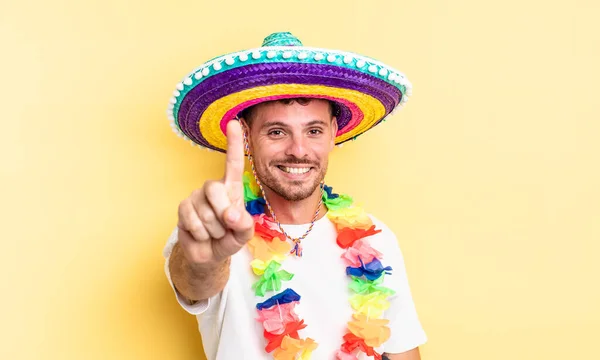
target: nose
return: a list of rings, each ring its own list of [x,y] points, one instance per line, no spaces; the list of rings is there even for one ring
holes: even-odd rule
[[[288,156],[292,156],[296,158],[301,159],[308,156],[308,145],[305,138],[301,136],[291,136],[289,142],[289,143],[286,149],[285,154]]]

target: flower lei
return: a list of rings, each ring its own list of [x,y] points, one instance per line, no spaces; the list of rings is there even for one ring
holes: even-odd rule
[[[331,187],[324,186],[323,201],[328,209],[328,218],[335,224],[337,232],[337,244],[345,251],[341,257],[347,265],[346,273],[350,278],[349,288],[355,293],[348,299],[355,312],[347,325],[347,332],[343,338],[343,343],[336,353],[336,360],[357,360],[358,353],[362,352],[379,360],[383,357],[373,349],[383,344],[390,337],[389,320],[381,319],[383,313],[390,305],[387,298],[395,293],[392,289],[382,286],[384,275],[391,274],[392,267],[384,267],[380,261],[382,254],[371,247],[365,238],[380,232],[363,209],[353,204],[351,196],[334,194]],[[285,259],[290,253],[299,255],[278,229],[277,224],[265,214],[265,199],[260,196],[260,190],[251,173],[244,173],[244,193],[246,208],[255,219],[255,235],[247,245],[254,259],[250,264],[253,272],[258,278],[252,287],[256,295],[262,297],[268,292],[279,292],[263,302],[257,304],[258,316],[257,320],[262,323],[267,344],[265,350],[277,360],[309,360],[312,353],[318,344],[311,338],[302,339],[298,332],[307,326],[294,311],[300,300],[300,295],[290,288],[281,291],[284,282],[291,280],[295,276],[282,268]]]

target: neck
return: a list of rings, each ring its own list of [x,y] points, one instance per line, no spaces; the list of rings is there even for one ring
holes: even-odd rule
[[[290,201],[283,198],[268,188],[264,187],[266,198],[274,211],[278,221],[282,224],[307,224],[312,222],[319,203],[322,195],[321,187],[318,186],[313,193],[305,199],[297,201]],[[324,204],[322,204],[317,219],[321,218],[325,215],[326,211]],[[273,214],[268,214],[268,209],[266,209],[268,216]]]

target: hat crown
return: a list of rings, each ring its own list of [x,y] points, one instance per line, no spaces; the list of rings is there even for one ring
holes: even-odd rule
[[[262,45],[263,47],[270,46],[301,46],[303,45],[301,41],[289,32],[277,32],[270,35],[265,38]]]

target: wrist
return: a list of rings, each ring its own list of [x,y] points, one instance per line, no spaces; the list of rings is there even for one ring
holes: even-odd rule
[[[191,273],[196,274],[202,274],[210,272],[213,272],[229,268],[230,260],[231,262],[231,257],[227,257],[221,260],[209,260],[204,262],[188,263],[188,268]]]

